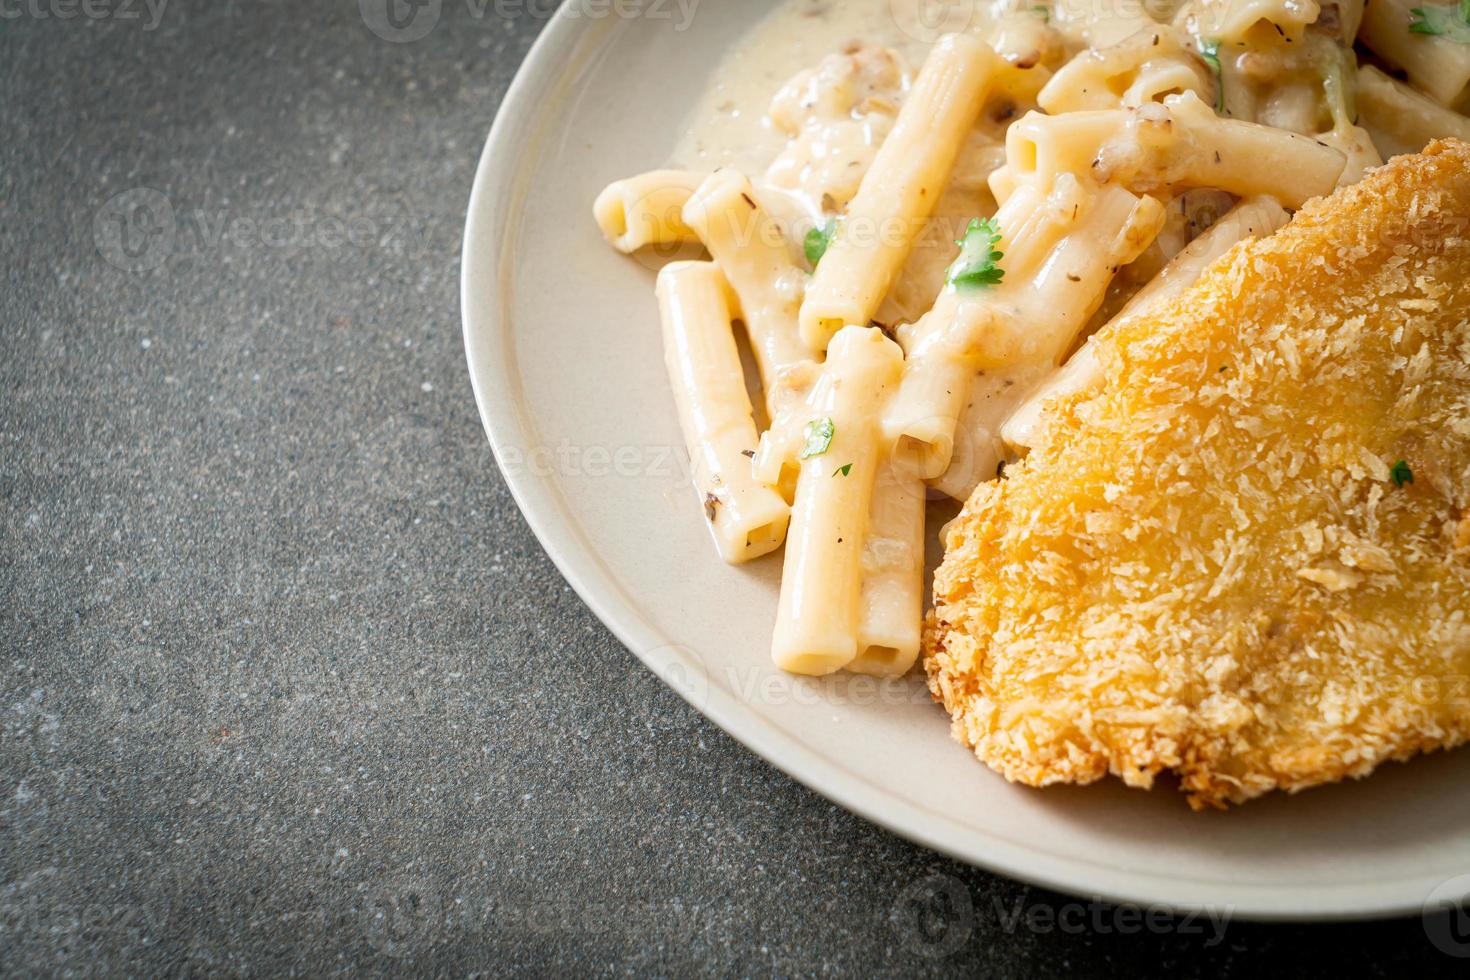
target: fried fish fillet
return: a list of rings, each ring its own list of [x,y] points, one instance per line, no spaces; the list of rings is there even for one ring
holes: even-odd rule
[[[924,644],[930,688],[951,714],[955,735],[1008,779],[1036,786],[1117,776],[1138,788],[1173,770],[1196,809],[1367,774],[1381,762],[1464,742],[1470,735],[1470,144],[1446,141],[1376,171],[1362,183],[1307,205],[1281,233],[1235,247],[1177,304],[1099,334],[1106,387],[1060,402],[1043,443],[1002,481],[980,487],[949,530]]]

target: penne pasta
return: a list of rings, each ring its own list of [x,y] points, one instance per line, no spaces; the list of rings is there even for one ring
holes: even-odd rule
[[[1183,250],[1111,321],[1109,325],[1156,310],[1184,293],[1208,268],[1240,242],[1270,235],[1286,225],[1290,217],[1273,198],[1257,197],[1242,202]],[[1093,343],[1090,339],[1069,360],[1065,366],[1052,373],[1009,417],[999,431],[1008,445],[1022,449],[1034,447],[1039,439],[1048,405],[1059,398],[1093,389],[1102,383],[1102,365],[1096,360]]]
[[[1009,129],[1002,190],[1029,182],[1044,186],[1058,173],[1089,173],[1101,183],[1118,183],[1136,193],[1172,194],[1189,187],[1216,187],[1240,196],[1270,195],[1292,209],[1333,190],[1347,163],[1344,154],[1311,138],[1253,123],[1221,118],[1192,92],[1136,109],[1069,113],[1061,116],[1028,115]]]
[[[1299,134],[1313,133],[1317,128],[1320,99],[1320,86],[1306,81],[1279,86],[1260,106],[1256,115],[1258,122],[1264,126]]]
[[[800,312],[801,337],[811,350],[824,350],[833,335],[846,324],[868,326],[943,192],[966,134],[980,112],[999,59],[983,41],[968,35],[952,35],[940,41],[924,66],[893,127],[835,232],[834,237],[817,267]]]
[[[1337,183],[1340,187],[1358,183],[1368,172],[1384,163],[1384,159],[1367,130],[1358,126],[1344,126],[1317,135],[1317,140],[1343,153],[1346,163]]]
[[[975,374],[1055,366],[1102,301],[1115,271],[1138,257],[1163,227],[1166,209],[1155,198],[1135,196],[1116,185],[1087,191],[1072,175],[1062,175],[1050,197],[1040,200],[1033,190],[1017,194],[998,212],[996,221],[1005,236],[999,245],[1006,257],[1004,283],[981,291],[947,288],[929,314],[912,331],[902,383],[885,417],[885,430],[901,463],[926,480],[941,477],[952,459],[956,428]]]
[[[890,458],[879,464],[861,556],[861,581],[857,655],[847,667],[852,672],[882,676],[902,676],[913,666],[919,652],[923,609],[924,540],[926,491],[922,482],[894,466]]]
[[[1051,372],[1051,366],[1033,366],[1014,370],[980,373],[971,380],[968,396],[958,418],[949,465],[940,476],[927,482],[931,488],[957,501],[966,502],[977,486],[998,476],[1009,454],[1002,436],[1002,426],[1014,411],[1019,394],[1032,389]]]
[[[873,408],[898,378],[902,362],[901,349],[875,328],[847,327],[834,336],[824,369],[806,403],[809,430],[792,512],[772,652],[776,665],[792,673],[815,675],[830,673],[850,665],[858,655],[863,558],[878,467],[883,458],[880,427]]]
[[[683,208],[703,179],[703,175],[678,170],[659,170],[611,183],[594,201],[594,215],[606,240],[620,252],[631,253],[645,246],[697,243],[699,238],[683,219]]]
[[[1277,38],[1294,43],[1300,43],[1309,26],[1319,21],[1323,7],[1315,0],[1202,0],[1198,7],[1200,35],[1235,45],[1248,45],[1257,32],[1273,41]]]
[[[666,364],[680,423],[692,464],[694,483],[723,560],[735,565],[774,551],[784,540],[790,514],[786,501],[771,487],[756,481],[749,456],[758,441],[734,336],[727,284],[714,264],[706,262],[677,262],[664,267],[657,280]]]
[[[1350,49],[1359,35],[1365,12],[1366,0],[1335,0],[1335,4],[1327,4],[1316,22],[1322,26],[1329,26],[1328,13],[1332,7],[1336,7],[1336,25],[1335,38]]]
[[[1404,71],[1412,85],[1442,106],[1457,110],[1466,108],[1470,98],[1470,46],[1453,38],[1415,31],[1413,26],[1441,13],[1450,14],[1458,4],[1441,4],[1433,0],[1373,0],[1365,9],[1360,37],[1364,44],[1390,64]]]
[[[1047,408],[1060,398],[1097,389],[1103,383],[1103,368],[1096,356],[1096,348],[1090,337],[1065,364],[1050,375],[1003,423],[1000,430],[1003,441],[1014,450],[1030,450],[1038,444],[1045,425]]]
[[[802,344],[797,332],[797,316],[805,275],[792,261],[785,237],[761,205],[748,178],[728,168],[707,177],[687,203],[682,215],[714,258],[736,295],[740,314],[759,367],[769,413],[773,419],[789,392],[789,380],[782,377],[811,357],[811,351]]]
[[[1079,54],[1055,74],[1038,96],[1038,104],[1049,114],[1135,107],[1174,94],[1191,91],[1212,104],[1216,97],[1216,83],[1201,60],[1181,33],[1163,25],[1154,25],[1139,31],[1115,45],[1099,50],[1089,49]]]
[[[1421,151],[1434,139],[1451,137],[1470,141],[1470,118],[1445,108],[1407,85],[1392,78],[1372,66],[1364,66],[1360,71],[1357,103],[1363,125],[1382,154],[1388,157]]]

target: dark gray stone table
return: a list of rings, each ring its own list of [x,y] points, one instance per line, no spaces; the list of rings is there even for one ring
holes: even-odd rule
[[[502,94],[544,19],[522,6],[445,1],[439,25],[416,43],[384,43],[350,0],[166,0],[0,0],[0,914],[0,973],[222,974],[498,973],[508,969],[637,974],[980,973],[1014,976],[1255,973],[1410,975],[1464,966],[1435,950],[1418,919],[1355,926],[1287,927],[1166,923],[1138,932],[1134,918],[959,866],[864,823],[775,772],[661,689],[570,592],[524,525],[498,474],[472,405],[458,329],[458,237],[476,158]]]

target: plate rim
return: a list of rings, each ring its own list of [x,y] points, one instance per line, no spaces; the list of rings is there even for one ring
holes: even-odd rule
[[[596,554],[584,546],[551,478],[503,464],[509,452],[524,453],[529,447],[528,428],[510,394],[519,386],[510,360],[492,355],[507,340],[508,300],[495,288],[513,251],[504,246],[516,237],[516,185],[536,144],[536,129],[546,127],[564,102],[555,99],[556,84],[571,85],[575,51],[599,30],[610,39],[619,25],[569,16],[565,3],[549,20],[523,60],[499,106],[476,168],[462,239],[460,289],[462,339],[477,409],[501,474],[527,524],[561,575],[619,642],[687,702],[733,739],[797,782],[835,804],[915,844],[971,866],[1077,897],[1186,913],[1227,910],[1234,920],[1273,922],[1355,921],[1423,915],[1427,897],[1439,882],[1417,877],[1344,886],[1267,885],[1182,878],[1107,868],[1049,854],[960,825],[886,791],[810,749],[783,730],[758,717],[725,689],[713,684],[697,698],[675,679],[706,668],[648,622],[626,601]],[[658,658],[642,651],[668,651]]]

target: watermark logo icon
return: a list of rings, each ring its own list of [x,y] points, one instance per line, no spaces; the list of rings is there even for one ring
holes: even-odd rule
[[[411,43],[424,38],[437,26],[442,12],[442,0],[359,0],[359,10],[364,23],[378,37],[391,43]]]
[[[658,733],[667,733],[697,725],[698,711],[703,711],[709,699],[709,676],[698,654],[688,647],[678,644],[669,644],[653,649],[642,658],[649,669],[637,664],[631,665],[627,683],[629,701],[637,715],[648,728]],[[659,690],[665,684],[696,710],[670,703],[667,693]]]
[[[1455,877],[1437,886],[1425,901],[1422,912],[1423,927],[1431,943],[1445,955],[1462,959],[1470,958],[1470,874]]]
[[[103,204],[94,217],[93,226],[95,245],[103,259],[118,269],[128,272],[143,272],[158,268],[173,252],[177,230],[174,210],[168,198],[161,191],[141,186],[116,195]]]
[[[363,910],[363,931],[370,945],[384,955],[397,958],[431,945],[440,937],[443,925],[442,904],[434,892],[421,880],[399,877],[386,880],[370,895]]]
[[[926,959],[940,959],[953,955],[964,947],[970,938],[976,922],[974,906],[969,890],[962,882],[952,876],[937,872],[912,883],[901,892],[890,909],[889,923],[895,934],[909,952]]]
[[[933,43],[946,34],[966,32],[980,14],[978,0],[889,0],[889,13],[892,21],[902,34],[912,39],[927,43]]]

